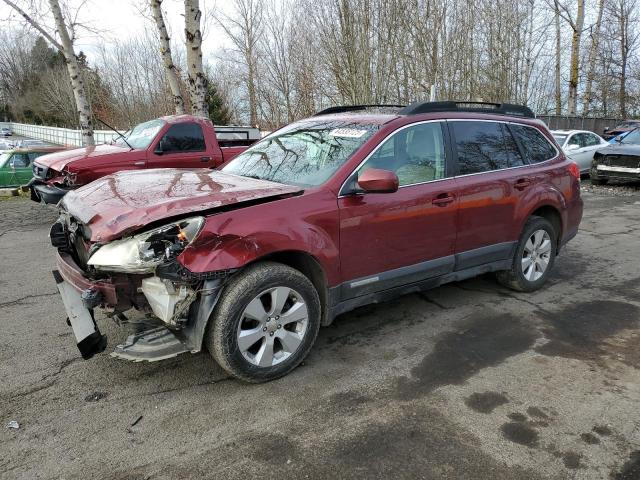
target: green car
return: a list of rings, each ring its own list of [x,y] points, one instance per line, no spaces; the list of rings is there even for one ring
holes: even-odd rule
[[[10,150],[5,151],[0,154],[0,188],[21,186],[28,184],[32,177],[32,171],[33,161],[40,156],[62,150],[62,147],[40,147],[36,148],[30,148]]]

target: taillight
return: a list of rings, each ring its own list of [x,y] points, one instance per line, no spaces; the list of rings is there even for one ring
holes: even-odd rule
[[[573,162],[571,162],[569,166],[569,173],[575,178],[579,181],[580,179],[580,172],[579,168],[577,164]]]

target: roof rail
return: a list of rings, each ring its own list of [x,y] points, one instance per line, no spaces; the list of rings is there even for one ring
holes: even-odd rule
[[[330,107],[321,111],[316,113],[315,116],[340,113],[357,111],[364,110],[371,108],[405,108],[405,105],[385,104],[372,104],[368,105],[354,105],[340,106]]]
[[[522,117],[535,118],[535,114],[529,107],[525,106],[503,103],[475,102],[466,101],[468,102],[447,101],[431,102],[424,101],[410,104],[397,113],[401,115],[411,115],[435,112],[470,112],[489,113]]]

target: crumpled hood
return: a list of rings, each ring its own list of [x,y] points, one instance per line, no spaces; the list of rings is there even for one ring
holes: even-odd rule
[[[127,148],[114,145],[108,145],[103,145],[91,146],[67,150],[42,156],[37,159],[36,163],[47,167],[59,172],[71,162],[99,157],[116,153],[125,153],[131,150]]]
[[[180,169],[150,169],[135,171],[123,171],[104,177],[76,190],[71,191],[64,196],[61,205],[63,209],[89,227],[91,231],[91,242],[107,242],[143,228],[153,222],[172,217],[191,214],[195,215],[204,210],[208,210],[244,202],[300,192],[302,188],[298,187],[233,175],[207,169],[184,170]]]
[[[624,144],[624,140],[623,143],[616,143],[602,149],[598,150],[598,153],[605,155],[629,155],[640,156],[640,145],[634,144]]]

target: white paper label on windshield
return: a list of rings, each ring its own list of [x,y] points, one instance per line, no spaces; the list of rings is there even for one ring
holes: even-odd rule
[[[330,136],[339,137],[356,138],[360,138],[368,132],[366,130],[362,130],[346,128],[339,128],[332,130],[329,134]]]

